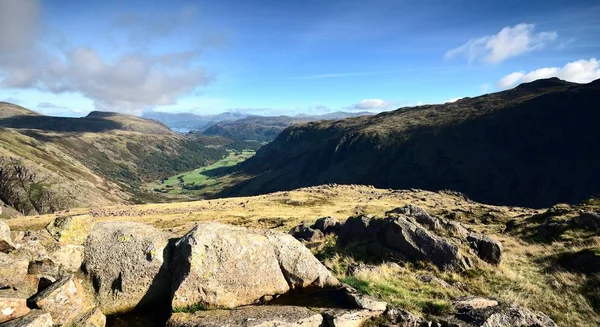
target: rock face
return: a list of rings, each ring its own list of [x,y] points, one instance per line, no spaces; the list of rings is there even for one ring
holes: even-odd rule
[[[480,258],[485,261],[492,264],[498,265],[501,261],[502,252],[502,248],[501,243],[497,241],[485,236],[479,234],[471,233],[467,238],[471,246],[477,253]]]
[[[209,327],[236,326],[253,327],[323,327],[323,319],[322,315],[303,307],[285,306],[253,306],[229,310],[221,310],[199,311],[193,314],[179,313],[173,314],[167,323],[167,327],[194,327],[198,326]]]
[[[374,255],[383,256],[399,257],[399,259],[420,260],[428,260],[443,270],[457,270],[468,269],[470,265],[460,252],[458,246],[447,240],[430,232],[409,218],[398,214],[395,218],[373,219],[364,216],[349,218],[341,229],[337,243],[338,246],[346,246],[352,243],[361,243],[367,251]]]
[[[130,311],[137,306],[149,304],[157,300],[168,300],[171,280],[168,265],[169,260],[168,235],[153,227],[144,224],[131,222],[108,222],[96,224],[84,244],[84,268],[94,287],[96,298],[103,313],[108,314]]]
[[[9,226],[4,222],[0,219],[0,252],[8,253],[9,252],[15,249],[14,245],[11,238],[11,234]]]
[[[58,217],[51,222],[46,226],[46,230],[59,242],[69,244],[81,245],[85,240],[91,231],[94,225],[93,219],[88,215],[80,215],[78,216]]]
[[[255,230],[215,223],[201,223],[177,242],[173,262],[173,308],[179,308],[200,305],[206,307],[232,308],[257,302],[261,297],[285,293],[291,289],[306,287],[324,288],[337,286],[339,283],[306,247],[289,235],[276,232]]]
[[[334,234],[338,232],[341,226],[341,224],[336,218],[330,217],[321,217],[317,219],[312,227],[314,229],[320,230],[322,233],[327,234]]]
[[[52,327],[54,324],[51,315],[38,310],[35,310],[27,315],[20,318],[15,319],[2,324],[1,327]]]
[[[26,299],[22,298],[6,298],[0,297],[0,323],[8,321],[28,314],[30,310],[27,306]]]
[[[290,235],[299,240],[308,241],[312,242],[320,240],[324,238],[324,235],[322,231],[318,229],[314,229],[309,226],[305,224],[300,224],[289,231]]]
[[[81,284],[71,275],[62,278],[54,283],[44,290],[37,294],[29,300],[30,304],[51,314],[54,324],[68,326],[74,323],[83,315],[92,309],[94,306],[93,302],[88,298]]]

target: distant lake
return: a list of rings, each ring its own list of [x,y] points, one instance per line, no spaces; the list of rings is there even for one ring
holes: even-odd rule
[[[178,133],[185,134],[189,133],[192,130],[188,128],[179,128],[175,127],[177,128],[171,128],[172,131],[173,129],[173,131]]]

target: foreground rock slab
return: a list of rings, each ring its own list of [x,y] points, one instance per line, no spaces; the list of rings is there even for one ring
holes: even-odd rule
[[[96,299],[99,303],[101,310],[106,314],[110,314],[130,311],[138,305],[142,306],[158,300],[168,300],[170,292],[171,280],[168,265],[169,258],[168,247],[168,235],[152,226],[131,222],[108,222],[96,224],[84,244],[84,268],[94,287]]]
[[[80,283],[71,275],[62,278],[51,285],[41,292],[37,294],[29,300],[30,304],[50,314],[55,324],[70,326],[94,307],[93,303],[86,295],[85,291]]]
[[[172,265],[173,269],[173,308],[185,308],[197,305],[209,308],[231,308],[256,303],[263,297],[286,293],[292,289],[308,287],[322,288],[335,287],[340,284],[305,246],[289,235],[277,232],[255,230],[216,223],[201,223],[177,242]]]
[[[0,327],[52,327],[54,324],[51,315],[43,312],[39,310],[35,310],[25,316],[0,324]]]
[[[26,299],[18,298],[6,298],[0,297],[0,323],[8,321],[28,314],[30,310],[27,306]]]
[[[252,306],[229,310],[219,310],[199,311],[193,314],[181,313],[177,313],[173,314],[167,323],[167,327],[231,327],[235,326],[248,327],[319,327],[323,326],[323,315],[303,307],[285,306]]]

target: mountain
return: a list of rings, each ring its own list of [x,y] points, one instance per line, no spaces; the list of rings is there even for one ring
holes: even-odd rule
[[[473,98],[465,98],[452,103],[402,108],[372,116],[364,116],[336,121],[312,122],[287,128],[272,142],[262,147],[254,157],[240,165],[237,174],[251,176],[248,180],[223,192],[223,196],[256,194],[326,183],[365,184],[383,188],[416,188],[432,190],[449,189],[462,192],[479,202],[540,207],[560,202],[578,202],[591,195],[600,193],[600,152],[597,147],[600,142],[600,81],[587,84],[575,84],[553,78],[522,84],[514,89]]]
[[[364,115],[370,115],[373,113],[367,112],[359,112],[355,113],[347,112],[335,112],[322,115],[273,116],[251,116],[233,121],[221,122],[211,126],[204,131],[205,134],[210,135],[222,136],[237,140],[247,140],[270,141],[274,140],[284,129],[294,124],[322,120],[335,120]]]
[[[241,119],[247,117],[247,114],[232,112],[227,112],[216,115],[198,115],[190,113],[171,113],[155,111],[144,111],[141,117],[159,121],[169,127],[175,129],[182,129],[203,131],[208,127],[216,123]]]
[[[142,183],[193,169],[226,156],[227,150],[218,147],[205,146],[194,140],[175,133],[159,122],[127,115],[105,112],[93,112],[82,118],[69,118],[44,116],[20,107],[3,102],[0,106],[0,173],[0,200],[24,213],[39,212],[32,204],[31,197],[53,203],[52,207],[48,204],[41,205],[43,212],[72,207],[105,205],[145,201],[154,195],[144,193],[139,187]],[[22,169],[27,177],[23,186],[18,177]]]

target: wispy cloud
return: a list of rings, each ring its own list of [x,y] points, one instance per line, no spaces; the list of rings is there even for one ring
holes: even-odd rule
[[[505,89],[516,86],[521,83],[530,82],[535,80],[553,77],[557,77],[567,81],[579,83],[587,83],[600,78],[600,61],[595,58],[592,58],[588,60],[583,59],[568,63],[562,67],[546,67],[531,71],[527,73],[523,71],[514,72],[505,76],[496,83],[497,87],[501,89]]]
[[[499,33],[470,40],[464,44],[445,53],[445,59],[452,59],[458,57],[464,57],[470,62],[479,61],[487,63],[499,63],[513,57],[518,56],[533,51],[541,49],[549,42],[556,40],[558,36],[557,32],[553,31],[534,33],[535,26],[532,24],[521,23],[512,27],[504,27]]]

